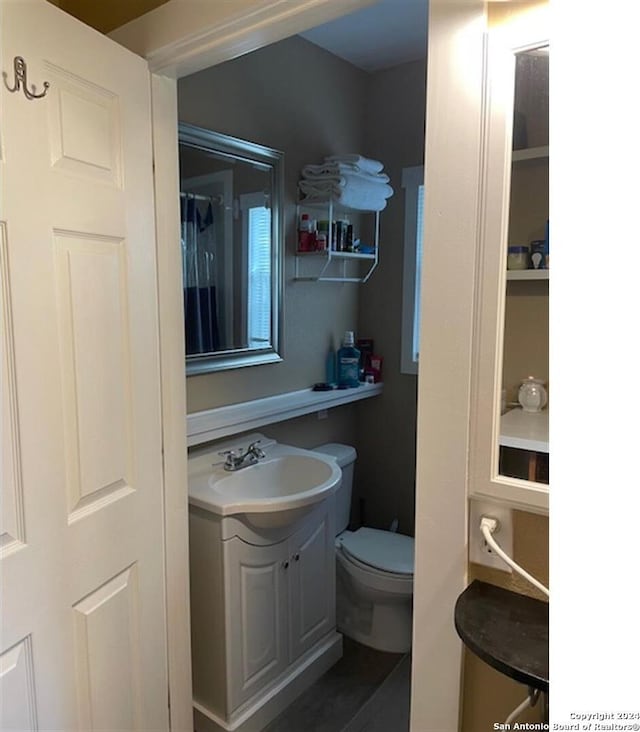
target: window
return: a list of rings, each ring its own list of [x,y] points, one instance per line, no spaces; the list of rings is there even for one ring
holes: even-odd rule
[[[405,191],[405,223],[404,246],[401,366],[401,373],[418,374],[420,323],[420,289],[422,261],[423,210],[424,196],[424,166],[415,166],[403,169],[402,186]]]
[[[271,322],[270,294],[271,282],[271,240],[272,236],[271,211],[263,192],[252,194],[244,194],[240,196],[243,216],[243,243],[246,248],[246,270],[247,274],[246,285],[247,290],[246,339],[249,348],[264,348],[270,346]]]

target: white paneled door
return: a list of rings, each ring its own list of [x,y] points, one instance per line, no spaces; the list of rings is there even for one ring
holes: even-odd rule
[[[146,62],[42,0],[0,0],[2,43],[0,142],[1,201],[0,218],[0,313],[2,517],[0,532],[2,615],[0,657],[0,730],[165,730],[168,726],[164,579],[160,393],[150,109],[150,76]]]

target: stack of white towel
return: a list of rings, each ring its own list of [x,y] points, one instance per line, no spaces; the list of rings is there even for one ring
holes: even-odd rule
[[[366,158],[357,154],[327,156],[320,165],[306,165],[302,171],[302,179],[299,184],[300,190],[304,197],[304,201],[311,203],[324,202],[331,198],[334,202],[353,209],[372,211],[380,211],[384,209],[388,199],[394,192],[389,184],[389,176],[382,172],[383,164],[378,161]]]

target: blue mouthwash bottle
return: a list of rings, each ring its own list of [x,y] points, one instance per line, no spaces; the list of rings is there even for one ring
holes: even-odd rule
[[[345,331],[343,346],[338,351],[337,356],[338,384],[339,388],[344,388],[359,387],[358,375],[360,355],[359,350],[354,347],[354,335],[352,331]]]

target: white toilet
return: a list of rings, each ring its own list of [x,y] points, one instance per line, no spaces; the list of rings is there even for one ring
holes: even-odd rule
[[[349,524],[354,466],[356,451],[353,447],[335,443],[320,445],[315,450],[335,457],[342,470],[342,482],[336,493],[336,599],[337,629],[345,635],[369,647],[388,652],[407,652],[411,649],[414,555],[414,538],[392,532],[366,528],[361,528],[353,532],[346,530]]]

